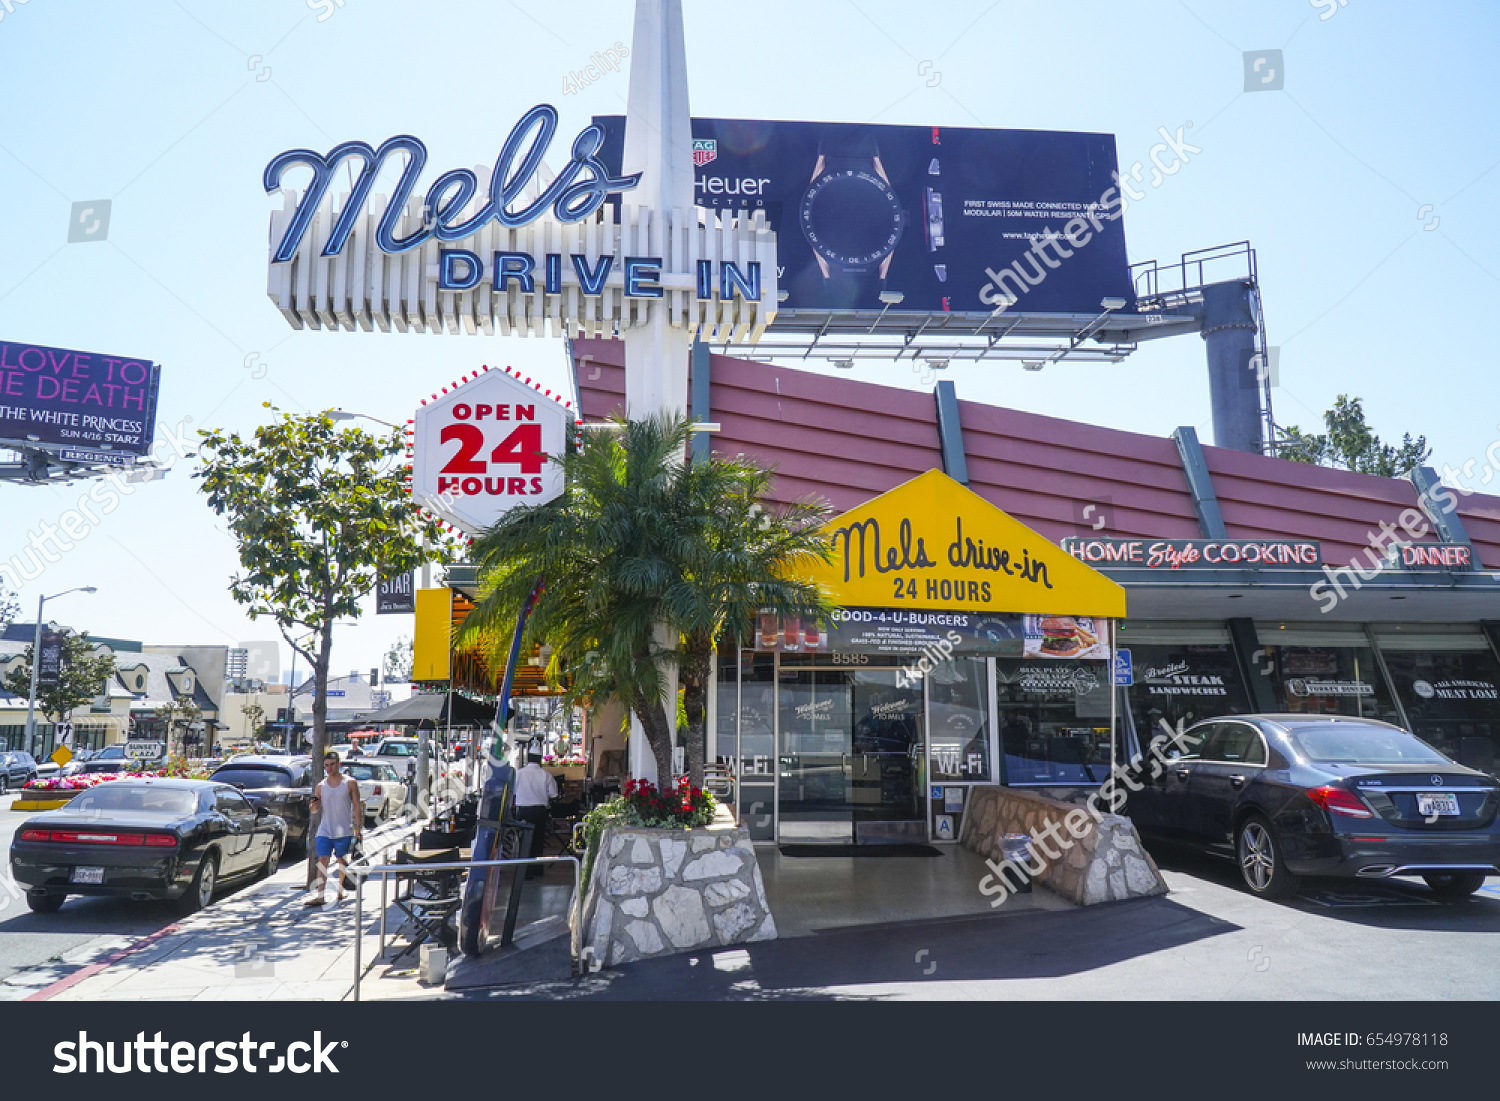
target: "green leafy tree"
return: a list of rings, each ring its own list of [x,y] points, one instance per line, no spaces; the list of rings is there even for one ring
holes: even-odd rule
[[[664,702],[671,666],[680,668],[687,723],[686,746],[693,782],[702,785],[703,717],[713,650],[720,640],[749,636],[755,612],[765,607],[787,614],[818,616],[828,612],[827,599],[814,584],[797,579],[796,567],[828,552],[814,525],[823,511],[809,504],[774,512],[763,504],[770,473],[744,460],[684,462],[691,424],[683,418],[615,421],[615,431],[595,431],[563,459],[568,489],[546,505],[518,508],[474,543],[484,594],[464,625],[460,641],[486,637],[498,651],[507,644],[517,614],[543,579],[523,642],[551,644],[550,677],[566,674],[569,705],[618,699],[639,722],[655,760],[659,782],[670,784],[676,701]]]
[[[257,702],[241,705],[241,712],[245,718],[248,735],[252,741],[258,741],[264,737],[264,708]]]
[[[154,711],[155,718],[162,723],[167,736],[168,753],[186,757],[186,733],[192,724],[201,721],[202,715],[201,709],[191,697],[185,694],[175,696],[172,700],[157,707]]]
[[[62,663],[56,684],[38,683],[37,704],[40,711],[53,723],[60,722],[75,709],[91,702],[106,690],[108,680],[116,674],[116,660],[107,650],[95,654],[96,644],[84,633],[64,633],[62,641]],[[5,690],[22,699],[29,698],[31,665],[34,659],[32,646],[28,646],[22,656],[22,661],[11,668],[4,681]]]
[[[1400,446],[1384,443],[1367,423],[1360,399],[1339,395],[1333,407],[1324,414],[1326,433],[1304,433],[1297,425],[1282,429],[1277,448],[1278,457],[1315,465],[1322,465],[1389,478],[1404,476],[1427,461],[1431,454],[1424,435],[1413,440],[1410,434],[1403,434]]]
[[[3,581],[0,581],[0,631],[2,631],[12,623],[20,611],[18,596],[6,586]]]
[[[403,637],[398,639],[385,654],[383,662],[383,672],[384,680],[389,683],[410,683],[414,666],[414,645],[412,639]]]
[[[201,432],[201,467],[195,474],[213,512],[224,518],[237,542],[241,569],[231,580],[229,592],[251,617],[271,616],[289,646],[307,660],[313,672],[313,754],[320,758],[327,748],[327,691],[335,621],[360,616],[363,601],[383,576],[400,574],[445,557],[449,544],[436,520],[425,519],[415,508],[405,484],[404,442],[398,429],[380,438],[353,427],[338,427],[326,414],[293,415],[274,410],[278,419],[257,428],[249,439],[217,429]]]

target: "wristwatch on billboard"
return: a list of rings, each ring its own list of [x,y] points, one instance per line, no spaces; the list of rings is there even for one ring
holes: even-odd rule
[[[809,184],[798,206],[800,226],[812,250],[825,285],[843,305],[875,306],[878,293],[883,289],[895,250],[908,219],[881,162],[877,141],[871,136],[821,140]]]

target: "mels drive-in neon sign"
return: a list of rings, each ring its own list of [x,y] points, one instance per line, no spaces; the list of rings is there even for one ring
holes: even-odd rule
[[[586,126],[573,141],[570,162],[535,201],[515,212],[511,209],[540,167],[558,126],[558,112],[549,104],[536,105],[512,129],[495,162],[487,202],[471,217],[457,224],[453,222],[478,192],[478,179],[471,169],[454,169],[438,177],[426,194],[422,228],[402,237],[395,236],[402,211],[428,158],[425,144],[410,135],[393,136],[374,149],[361,140],[342,143],[323,155],[307,149],[287,150],[269,161],[262,178],[267,193],[276,191],[288,166],[306,164],[314,174],[271,260],[280,264],[292,260],[318,209],[339,164],[352,155],[361,157],[364,165],[321,252],[324,257],[340,254],[365,206],[372,185],[387,158],[399,149],[408,153],[407,162],[375,234],[376,245],[384,252],[398,254],[418,246],[431,237],[443,242],[470,237],[493,219],[506,227],[524,226],[542,216],[549,207],[561,223],[579,222],[597,210],[609,195],[636,187],[640,174],[612,177],[596,157],[604,136],[599,126]],[[534,130],[535,136],[518,164],[517,158]]]

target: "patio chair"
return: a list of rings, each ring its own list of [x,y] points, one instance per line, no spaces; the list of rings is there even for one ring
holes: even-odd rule
[[[425,943],[436,941],[451,951],[457,947],[457,934],[452,922],[462,902],[462,871],[440,870],[424,874],[419,870],[409,873],[399,873],[400,878],[409,880],[409,891],[404,898],[398,887],[394,903],[405,916],[402,929],[409,923],[413,926],[409,944],[391,960],[393,965]],[[395,859],[396,864],[411,864],[416,870],[424,864],[456,863],[459,859],[458,849],[454,848],[424,853],[420,856],[405,850],[397,851]]]

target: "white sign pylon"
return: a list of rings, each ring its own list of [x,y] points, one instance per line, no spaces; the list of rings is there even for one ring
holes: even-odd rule
[[[642,173],[633,199],[658,211],[694,211],[694,175],[684,29],[681,0],[636,0],[622,169],[626,173]],[[624,331],[626,374],[626,416],[640,418],[665,412],[686,413],[691,337],[686,330],[669,325],[663,311],[655,311],[648,325]],[[671,778],[657,778],[656,763],[638,719],[632,713],[629,752],[631,775],[665,785]],[[678,677],[675,665],[668,670],[664,704],[669,729],[675,730]],[[659,645],[674,645],[669,632],[658,625]]]
[[[648,208],[691,215],[694,211],[694,171],[685,43],[681,0],[636,0],[622,168],[625,174],[642,173],[632,201]],[[662,311],[655,311],[648,325],[626,330],[626,410],[629,417],[642,417],[668,411],[680,414],[686,411],[690,334],[669,324]],[[652,249],[661,249],[666,242],[656,240],[660,223],[652,224]]]

